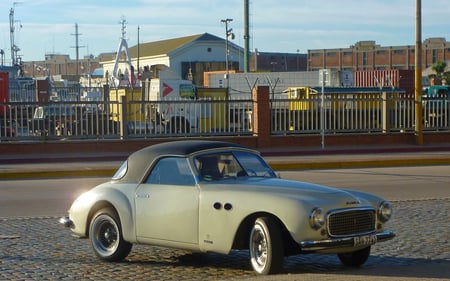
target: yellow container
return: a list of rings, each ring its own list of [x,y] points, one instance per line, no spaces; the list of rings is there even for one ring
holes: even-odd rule
[[[213,101],[210,104],[205,102],[205,108],[202,109],[203,115],[200,119],[200,131],[203,132],[219,131],[227,128],[227,104],[226,100],[227,96],[227,88],[198,88],[198,98],[200,99],[209,100]]]

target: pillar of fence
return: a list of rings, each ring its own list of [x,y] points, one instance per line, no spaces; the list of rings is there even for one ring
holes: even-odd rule
[[[127,117],[127,100],[125,94],[123,97],[122,95],[120,102],[121,104],[119,105],[121,109],[119,114],[120,130],[120,138],[123,139],[127,139],[128,137],[128,133],[127,126],[128,122]]]
[[[257,137],[257,147],[266,147],[270,146],[270,138],[271,134],[270,124],[271,124],[270,120],[271,116],[270,111],[270,92],[268,86],[256,86],[252,92],[252,98],[255,103],[253,111],[253,135]]]
[[[390,102],[389,97],[387,92],[382,92],[382,129],[383,133],[389,133],[391,125],[391,113]]]
[[[103,99],[103,109],[105,113],[109,118],[110,114],[110,110],[109,106],[110,98],[110,89],[109,85],[105,84],[104,86],[103,84],[103,93],[102,91]]]

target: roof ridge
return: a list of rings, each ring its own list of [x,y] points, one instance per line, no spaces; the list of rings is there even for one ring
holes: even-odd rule
[[[140,57],[150,56],[154,56],[158,55],[167,54],[189,43],[196,41],[207,41],[222,40],[222,39],[214,35],[207,33],[201,33],[203,34],[198,34],[180,37],[150,42],[144,43],[139,44]],[[136,57],[137,53],[138,45],[129,48],[132,57]]]

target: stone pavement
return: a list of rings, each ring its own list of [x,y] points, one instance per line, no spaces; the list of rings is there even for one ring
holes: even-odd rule
[[[213,254],[195,254],[183,251],[149,246],[135,245],[131,253],[124,262],[116,263],[101,262],[95,257],[88,240],[74,238],[67,229],[58,224],[56,217],[0,219],[0,280],[159,280],[241,280],[264,281],[293,280],[362,280],[366,281],[385,280],[450,280],[450,238],[448,230],[450,213],[450,200],[436,199],[432,200],[406,201],[392,201],[395,213],[388,227],[398,234],[395,239],[374,245],[369,260],[360,268],[349,268],[342,265],[335,255],[300,255],[286,258],[282,274],[256,277],[250,266],[248,252],[244,251],[233,252],[229,255]]]

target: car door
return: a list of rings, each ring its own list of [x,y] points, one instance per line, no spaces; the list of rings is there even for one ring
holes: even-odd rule
[[[136,231],[138,239],[141,238],[156,240],[165,240],[164,244],[171,241],[180,243],[198,244],[198,224],[199,190],[186,158],[176,157],[167,157],[159,160],[152,170],[146,181],[137,188],[135,199],[136,201]]]

